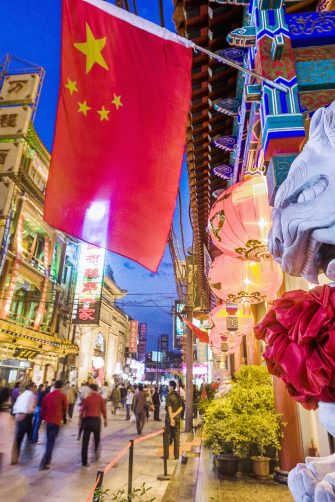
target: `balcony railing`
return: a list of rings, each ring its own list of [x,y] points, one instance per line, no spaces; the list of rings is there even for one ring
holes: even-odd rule
[[[10,312],[8,320],[13,323],[22,327],[29,327],[30,329],[34,329],[34,319],[28,318],[18,315],[15,313]],[[46,334],[50,334],[51,332],[51,327],[47,324],[45,323],[40,325],[38,329],[35,330]]]

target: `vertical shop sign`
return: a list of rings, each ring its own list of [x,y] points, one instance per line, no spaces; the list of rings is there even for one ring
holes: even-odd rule
[[[104,265],[105,255],[105,250],[89,244],[81,244],[80,258],[78,272],[74,301],[72,320],[73,324],[99,324]]]
[[[134,320],[131,320],[130,323],[130,329],[129,348],[129,352],[132,353],[136,353],[137,351],[138,328],[138,321]]]

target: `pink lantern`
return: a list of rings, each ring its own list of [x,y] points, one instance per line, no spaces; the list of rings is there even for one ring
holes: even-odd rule
[[[242,337],[235,334],[232,335],[228,332],[222,332],[219,328],[215,327],[211,329],[209,337],[209,344],[212,351],[215,355],[229,355],[235,351],[239,346],[242,342]]]
[[[219,305],[212,310],[210,314],[210,318],[215,328],[216,328],[222,332],[235,331],[240,335],[249,333],[253,330],[254,323],[253,315],[244,313],[241,305],[238,309],[235,316],[230,316],[227,312],[225,305]]]
[[[265,301],[273,300],[282,283],[283,277],[282,271],[279,265],[272,259],[264,259],[259,262],[255,262],[238,260],[227,255],[221,255],[214,259],[209,271],[208,280],[210,286],[214,294],[222,300],[227,302],[256,304]]]
[[[245,260],[259,261],[262,257],[266,257],[270,256],[267,246],[267,238],[271,225],[271,211],[268,202],[267,189],[265,177],[261,176],[256,176],[248,180],[233,185],[222,194],[218,198],[211,208],[209,216],[209,230],[212,241],[222,252],[233,257]]]

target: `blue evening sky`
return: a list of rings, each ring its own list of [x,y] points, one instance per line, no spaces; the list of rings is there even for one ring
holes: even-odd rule
[[[46,74],[35,122],[36,130],[47,147],[51,152],[54,130],[59,83],[61,16],[61,0],[1,0],[0,32],[0,57],[8,53],[45,68]],[[158,335],[164,333],[172,335],[172,324],[171,309],[173,302],[177,298],[170,255],[167,247],[157,274],[153,274],[134,262],[110,253],[107,261],[112,267],[115,279],[119,287],[128,291],[128,295],[120,302],[120,306],[135,319],[148,323],[148,350],[154,350],[157,345],[156,340]],[[184,162],[181,180],[181,186],[184,226],[187,246],[191,246],[191,232],[188,215],[189,196],[188,194],[186,166]],[[159,24],[159,15],[158,0],[137,0],[138,14],[143,17]],[[173,6],[172,0],[164,0],[165,27],[175,32],[172,20]],[[176,234],[179,234],[179,218],[177,210],[174,217]]]

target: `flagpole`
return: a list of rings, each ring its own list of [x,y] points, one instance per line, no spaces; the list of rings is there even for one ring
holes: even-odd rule
[[[141,16],[136,15],[132,13],[119,8],[109,3],[109,0],[104,0],[104,2],[108,4],[110,13],[115,15],[115,12],[120,11],[120,12],[124,11],[126,13],[119,16],[128,22],[132,19],[136,20],[131,22],[136,26],[140,25],[137,20],[142,20],[148,25],[145,29],[142,25],[141,28],[153,33],[166,39],[168,34],[176,37],[176,40],[190,48],[193,48],[193,50],[201,52],[218,61],[234,68],[244,73],[248,74],[285,93],[289,92],[289,88],[284,85],[275,83],[271,80],[259,75],[253,71],[243,67],[231,60],[218,55],[194,43],[185,37],[176,34],[165,28],[160,26],[155,23],[150,22]],[[86,2],[95,5],[102,0],[83,0]],[[161,11],[161,21],[164,22]],[[159,35],[159,30],[162,30],[162,35]],[[149,24],[151,28],[148,28]]]
[[[249,69],[243,67],[231,60],[223,57],[200,46],[194,44],[193,49],[203,53],[222,63],[235,68],[240,71],[250,75],[283,92],[287,93],[289,90],[287,87],[281,84],[278,84],[260,75]]]

